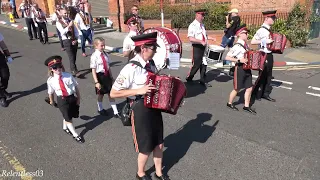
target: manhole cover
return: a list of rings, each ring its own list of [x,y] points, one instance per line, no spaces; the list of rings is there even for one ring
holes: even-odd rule
[[[306,78],[306,79],[316,75],[320,73],[320,70],[312,70],[311,69],[307,70],[300,71],[294,70],[290,70],[284,71],[284,74],[288,75],[302,78]]]

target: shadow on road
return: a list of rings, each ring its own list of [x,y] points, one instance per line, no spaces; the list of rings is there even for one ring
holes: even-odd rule
[[[10,94],[13,95],[11,96],[13,97],[8,99],[8,104],[9,104],[14,101],[25,96],[27,96],[34,93],[38,93],[47,89],[47,85],[48,84],[44,83],[43,84],[30,90],[24,91],[11,92]],[[15,96],[16,95],[18,96]]]
[[[212,135],[216,128],[220,120],[217,120],[212,126],[203,124],[208,121],[212,119],[212,115],[208,113],[199,113],[196,118],[191,120],[186,124],[175,132],[176,133],[171,134],[164,139],[164,146],[168,148],[163,152],[163,174],[167,174],[172,167],[176,164],[185,156],[191,145],[195,142],[201,143],[205,143]],[[156,171],[154,166],[147,170],[147,174],[150,174]]]
[[[88,131],[92,130],[100,125],[104,122],[109,120],[112,119],[114,114],[112,108],[108,108],[110,109],[107,109],[107,114],[109,115],[105,116],[97,115],[93,117],[91,117],[84,115],[80,116],[80,119],[88,121],[91,120],[91,121],[81,125],[75,127],[75,129],[76,129],[80,128],[85,127],[85,128],[80,134],[81,137],[85,137],[84,136]],[[121,112],[121,110],[125,104],[126,101],[120,102],[122,103],[117,104],[118,111]],[[119,122],[121,122],[120,118],[115,120],[119,120]]]

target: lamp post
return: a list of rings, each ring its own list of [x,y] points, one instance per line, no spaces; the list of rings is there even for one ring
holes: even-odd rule
[[[163,7],[163,0],[160,0],[161,16],[161,22],[163,28],[164,26],[164,20]]]

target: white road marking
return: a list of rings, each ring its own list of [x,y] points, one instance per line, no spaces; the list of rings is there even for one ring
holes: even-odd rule
[[[11,24],[11,26],[15,27],[19,27],[18,26],[17,24]]]
[[[310,95],[320,97],[320,94],[313,93],[309,92],[306,92],[307,95]]]
[[[318,87],[310,86],[307,88],[315,90],[320,91],[320,88]]]
[[[272,79],[272,81],[279,82],[286,84],[291,85],[294,83],[292,82],[284,81],[276,79]],[[258,78],[258,76],[254,75],[251,76],[254,78]]]

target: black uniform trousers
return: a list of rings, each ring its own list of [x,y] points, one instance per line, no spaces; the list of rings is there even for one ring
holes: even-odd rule
[[[259,76],[255,84],[254,88],[252,92],[251,100],[255,100],[256,97],[258,97],[258,92],[260,87],[261,89],[261,96],[269,96],[272,90],[271,84],[272,76],[273,64],[274,62],[273,55],[272,53],[268,53],[266,56],[266,62],[265,62],[263,71],[261,71],[259,72]]]
[[[40,42],[48,42],[48,36],[47,27],[45,22],[37,22],[38,26],[38,36],[40,40]],[[44,34],[44,38],[43,40],[42,32],[42,30]]]
[[[200,68],[200,80],[201,82],[205,82],[206,65],[203,65],[203,58],[205,51],[206,47],[200,44],[193,44],[192,47],[193,45],[192,59],[193,65],[190,71],[188,77],[187,75],[187,80],[192,80],[194,76]]]
[[[34,22],[32,18],[25,18],[26,24],[27,24],[28,32],[29,37],[33,39],[33,35],[37,40],[38,37],[37,36],[37,28],[35,26]],[[33,33],[32,35],[31,27],[33,31]]]
[[[76,60],[78,47],[78,43],[77,41],[75,45],[72,45],[72,40],[70,39],[65,39],[67,40],[63,40],[63,44],[66,49],[67,54],[70,62],[70,70],[73,72],[77,72],[78,70],[76,64]]]
[[[8,83],[10,75],[9,67],[8,67],[5,56],[1,53],[0,54],[0,98],[5,98],[4,92],[7,88],[8,87]]]

